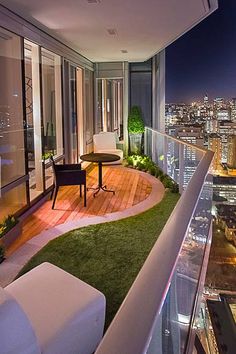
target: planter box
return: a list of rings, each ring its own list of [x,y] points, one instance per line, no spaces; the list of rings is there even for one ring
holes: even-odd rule
[[[22,230],[22,226],[20,222],[18,222],[12,229],[7,232],[4,236],[0,238],[0,242],[2,242],[3,246],[6,248],[8,248],[18,237],[21,234]]]
[[[141,154],[142,142],[142,133],[138,134],[133,134],[129,133],[130,148],[130,152],[133,154]]]

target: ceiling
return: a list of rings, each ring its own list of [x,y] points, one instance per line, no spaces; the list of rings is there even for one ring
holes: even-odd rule
[[[68,45],[92,61],[143,61],[149,58],[164,48],[217,8],[217,0],[94,0],[0,0],[0,3]],[[213,8],[209,9],[209,3],[213,3]]]

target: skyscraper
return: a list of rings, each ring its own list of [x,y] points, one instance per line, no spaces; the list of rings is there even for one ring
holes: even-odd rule
[[[216,171],[220,169],[222,154],[222,144],[220,136],[216,134],[213,134],[209,136],[208,144],[208,148],[211,150],[215,152],[214,158],[212,164],[213,170]]]
[[[228,138],[228,150],[227,161],[227,165],[230,173],[230,170],[235,170],[235,175],[236,173],[236,135],[230,135]]]

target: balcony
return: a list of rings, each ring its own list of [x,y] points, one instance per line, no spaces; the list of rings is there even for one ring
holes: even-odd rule
[[[178,140],[149,128],[145,129],[145,153],[179,184],[181,196],[178,202],[123,302],[97,350],[96,354],[115,353],[169,353],[174,352],[174,348],[181,353],[190,353],[193,347],[195,321],[198,314],[198,304],[201,293],[203,287],[211,240],[211,223],[212,183],[209,169],[213,157],[213,153]],[[78,205],[76,191],[71,188],[67,191],[63,190],[59,196],[58,204],[55,210],[51,210],[51,202],[47,201],[36,212],[26,219],[24,226],[24,236],[9,251],[13,258],[11,266],[12,273],[7,275],[8,280],[17,274],[24,263],[45,244],[50,240],[69,230],[92,223],[97,223],[114,220],[121,217],[133,215],[149,208],[161,200],[164,190],[161,184],[157,179],[157,185],[153,182],[154,178],[146,174],[120,167],[105,167],[104,176],[105,182],[118,190],[112,204],[110,193],[101,194],[100,198],[93,198],[92,191],[88,196],[88,206],[85,210],[82,206],[82,200]],[[95,168],[90,173],[88,179],[89,186],[96,185],[97,173]],[[17,255],[18,267],[14,259],[14,255]],[[40,235],[31,240],[36,234]]]

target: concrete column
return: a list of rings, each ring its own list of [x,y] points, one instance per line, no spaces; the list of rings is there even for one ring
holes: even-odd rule
[[[62,155],[63,153],[63,143],[62,122],[62,100],[61,79],[61,59],[59,56],[55,55],[54,59],[55,71],[55,106],[56,126],[56,137],[57,155]]]
[[[165,51],[163,50],[154,57],[153,56],[152,73],[152,127],[157,130],[164,133],[165,131]]]
[[[83,70],[79,68],[77,68],[76,73],[76,77],[77,97],[77,115],[78,135],[78,147],[79,155],[81,155],[84,153],[83,130],[84,132],[84,116],[83,97],[83,80],[84,82],[83,74]]]

